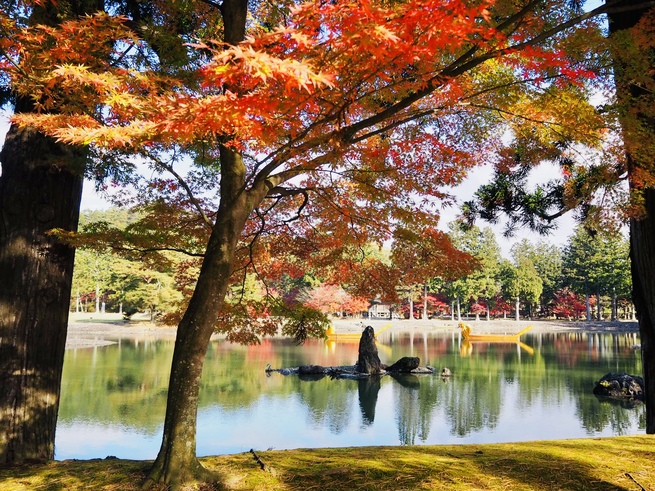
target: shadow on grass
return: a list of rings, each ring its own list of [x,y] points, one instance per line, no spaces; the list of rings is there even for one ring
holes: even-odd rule
[[[277,476],[268,478],[261,477],[259,483],[245,483],[240,489],[277,489],[290,491],[399,490],[469,490],[473,489],[496,490],[593,490],[597,491],[655,489],[655,472],[652,468],[655,454],[647,449],[655,444],[655,440],[646,437],[647,444],[631,445],[631,440],[577,440],[573,443],[545,442],[483,446],[468,445],[459,447],[412,447],[358,448],[334,450],[301,450],[292,452],[293,457],[286,457],[287,452],[261,452],[261,458],[277,471]],[[249,465],[244,459],[240,466]]]
[[[132,461],[115,459],[105,460],[96,459],[85,461],[72,460],[57,462],[53,462],[43,465],[27,465],[18,467],[0,468],[0,491],[19,490],[49,491],[80,490],[134,491],[139,490],[152,463],[147,461]]]
[[[263,472],[251,453],[202,458],[203,465],[220,476],[222,484],[188,488],[197,490],[300,491],[400,491],[407,490],[456,491],[483,490],[492,491],[509,490],[623,491],[655,490],[655,436],[639,436],[491,445],[468,445],[315,449],[257,452],[269,472]],[[147,461],[109,460],[55,462],[45,465],[0,470],[0,491],[44,490],[49,491],[77,490],[132,491],[140,489],[152,463]]]

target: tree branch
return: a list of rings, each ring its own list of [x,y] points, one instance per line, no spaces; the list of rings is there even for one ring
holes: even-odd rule
[[[183,177],[176,172],[170,164],[168,164],[155,155],[147,153],[148,157],[152,159],[156,164],[162,167],[171,174],[172,174],[186,192],[192,204],[210,230],[212,229],[214,225],[202,209],[199,202],[194,195],[193,192]]]

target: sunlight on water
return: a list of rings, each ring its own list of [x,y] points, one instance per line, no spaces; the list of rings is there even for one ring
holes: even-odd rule
[[[198,420],[198,455],[244,452],[252,449],[503,442],[632,434],[645,431],[644,407],[628,408],[598,400],[591,392],[595,382],[608,372],[641,373],[640,351],[633,349],[635,334],[594,334],[570,333],[527,335],[522,339],[527,345],[478,343],[464,348],[458,335],[448,332],[424,334],[409,331],[384,333],[379,340],[380,358],[388,364],[404,356],[420,356],[422,365],[450,368],[455,376],[445,380],[433,375],[390,377],[363,381],[322,379],[314,381],[274,373],[266,375],[265,366],[288,367],[304,364],[337,365],[353,364],[357,357],[357,343],[329,345],[317,340],[298,347],[288,340],[267,340],[251,348],[214,341],[209,349],[201,389]],[[130,459],[154,459],[160,445],[173,343],[169,341],[138,343],[123,339],[118,345],[67,351],[56,445],[57,459],[115,456]]]

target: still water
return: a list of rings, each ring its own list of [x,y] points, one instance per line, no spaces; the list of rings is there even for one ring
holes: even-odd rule
[[[286,339],[266,339],[261,345],[248,347],[213,341],[208,352],[200,395],[198,419],[198,452],[200,456],[270,449],[380,445],[405,445],[502,442],[634,434],[645,431],[645,407],[628,408],[598,400],[592,393],[594,382],[608,372],[642,373],[640,352],[632,347],[639,343],[638,334],[580,333],[537,334],[522,337],[523,345],[478,343],[464,346],[458,332],[423,333],[407,331],[382,333],[378,345],[381,360],[388,364],[404,356],[419,356],[422,364],[450,368],[454,377],[444,380],[437,375],[390,377],[363,381],[322,379],[308,380],[264,371],[267,363],[276,368],[306,364],[353,365],[357,357],[357,343],[328,344],[311,340],[301,347]],[[56,459],[105,457],[111,455],[126,459],[154,459],[160,446],[173,341],[142,342],[123,339],[117,344],[104,347],[70,350],[66,353],[56,447]]]

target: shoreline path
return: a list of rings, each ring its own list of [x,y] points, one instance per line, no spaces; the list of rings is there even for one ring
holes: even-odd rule
[[[118,314],[80,315],[72,314],[69,324],[66,348],[73,349],[95,347],[118,343],[122,339],[136,339],[140,341],[152,341],[162,339],[175,340],[176,328],[158,326],[140,318],[129,322],[123,322]],[[576,332],[599,332],[638,333],[638,323],[634,321],[584,321],[524,320],[498,319],[489,321],[483,320],[463,319],[464,322],[470,325],[474,334],[514,334],[531,325],[531,333]],[[359,319],[332,319],[332,325],[337,333],[360,333],[366,325],[372,325],[377,332],[386,327],[387,332],[413,330],[431,332],[446,332],[459,331],[458,322],[447,319],[417,320]]]

